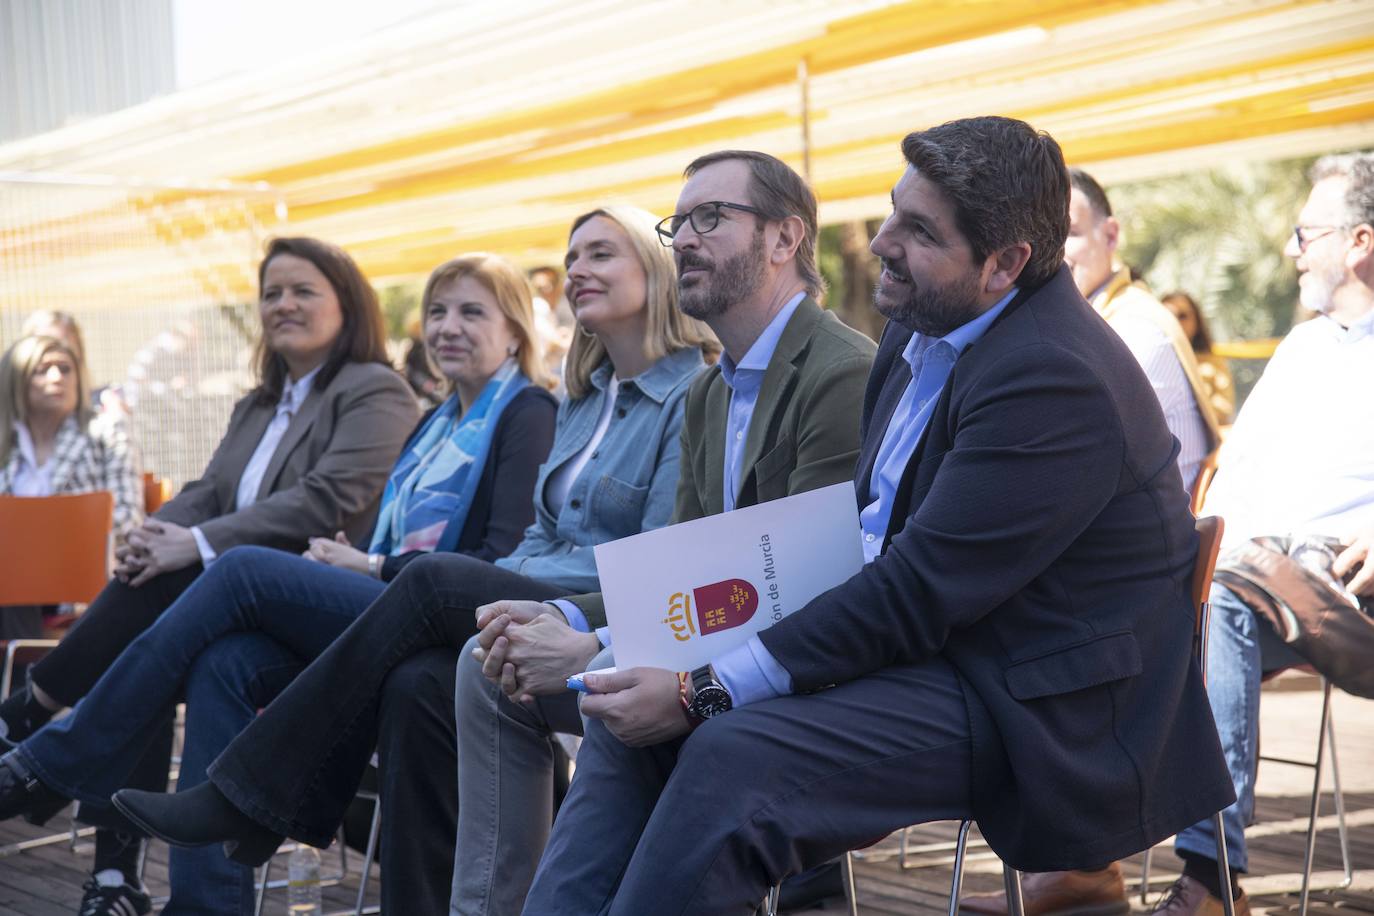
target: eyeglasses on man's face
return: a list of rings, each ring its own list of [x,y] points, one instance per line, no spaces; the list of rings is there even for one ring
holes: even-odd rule
[[[1299,225],[1294,227],[1294,237],[1299,253],[1305,253],[1309,244],[1346,227],[1335,225]]]
[[[699,235],[704,235],[716,229],[720,222],[722,209],[727,208],[750,213],[767,219],[767,214],[755,207],[723,201],[708,201],[697,205],[688,212],[675,214],[660,221],[655,228],[663,245],[671,248],[677,233],[685,223],[689,223],[694,231]]]

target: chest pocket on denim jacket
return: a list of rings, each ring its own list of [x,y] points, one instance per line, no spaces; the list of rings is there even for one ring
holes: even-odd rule
[[[649,491],[649,486],[637,486],[606,474],[597,482],[592,498],[592,522],[600,531],[608,533],[611,539],[640,533],[645,504]]]
[[[790,436],[785,436],[768,453],[761,457],[754,467],[753,472],[758,502],[765,502],[788,495],[789,476],[796,463],[796,451]]]

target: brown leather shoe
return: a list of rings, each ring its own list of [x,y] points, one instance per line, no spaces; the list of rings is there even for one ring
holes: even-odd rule
[[[1182,876],[1170,887],[1151,912],[1160,916],[1224,916],[1223,900],[1212,895],[1202,883],[1188,876]],[[1233,907],[1235,916],[1249,916],[1250,912],[1248,897],[1242,887],[1239,897],[1234,900]]]
[[[1108,868],[1097,871],[1069,871],[1038,873],[1022,873],[1022,888],[1025,916],[1119,916],[1129,911],[1120,864],[1114,862]],[[1007,910],[1005,893],[968,895],[960,900],[961,910],[983,916],[1005,916]]]

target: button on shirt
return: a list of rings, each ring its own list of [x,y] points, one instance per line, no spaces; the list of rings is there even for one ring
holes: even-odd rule
[[[722,354],[720,361],[721,377],[731,391],[726,428],[724,455],[724,512],[734,510],[742,482],[744,457],[750,423],[765,375],[778,342],[793,314],[805,296],[804,292],[798,294],[783,306],[737,364],[726,354]]]
[[[913,374],[889,421],[876,458],[868,494],[869,502],[860,513],[860,527],[865,563],[871,562],[882,552],[897,490],[903,475],[929,423],[936,404],[959,356],[985,333],[1015,295],[1015,288],[980,316],[938,339],[915,333],[902,354]],[[717,675],[736,706],[791,693],[791,677],[756,636],[712,663]]]
[[[285,386],[274,415],[243,471],[237,488],[235,510],[241,510],[255,502],[267,468],[292,419],[308,394],[320,368],[316,368],[292,384]],[[197,525],[191,528],[203,565],[208,566],[218,555]]]
[[[1278,348],[1240,411],[1219,455],[1219,469],[1205,499],[1202,514],[1221,514],[1225,519],[1224,549],[1258,536],[1313,535],[1333,537],[1346,541],[1374,525],[1374,411],[1369,408],[1369,393],[1374,390],[1374,315],[1373,311],[1347,329],[1324,315],[1295,326]]]

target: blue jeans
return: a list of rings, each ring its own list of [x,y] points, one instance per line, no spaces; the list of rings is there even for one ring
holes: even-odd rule
[[[19,746],[18,753],[47,786],[91,805],[108,806],[109,796],[121,787],[168,710],[178,699],[200,655],[218,640],[236,633],[261,633],[273,640],[299,664],[317,657],[384,589],[383,583],[357,573],[321,565],[292,554],[261,547],[237,547],[225,553],[191,584],[155,624],[133,641],[66,718],[49,724]],[[188,727],[188,754],[193,743],[204,758],[184,767],[181,785],[191,787],[188,776],[203,782],[205,769],[218,751],[253,717],[244,718],[242,697],[208,700],[209,691],[186,686],[190,718],[203,724],[224,713],[234,724],[199,727],[206,743]],[[268,667],[280,662],[282,655],[268,654]],[[210,703],[209,709],[195,710],[196,701]]]
[[[262,632],[235,632],[218,639],[198,656],[186,682],[187,720],[178,789],[189,789],[206,781],[206,769],[225,746],[303,670],[306,660]],[[171,847],[169,863],[171,898],[162,911],[163,916],[198,916],[205,914],[248,916],[253,912],[255,898],[253,870],[226,859],[219,844],[193,848]]]
[[[1303,663],[1303,659],[1281,641],[1268,622],[1260,619],[1228,589],[1215,583],[1210,591],[1211,611],[1207,656],[1207,691],[1237,800],[1222,813],[1229,866],[1244,873],[1248,868],[1244,829],[1253,820],[1255,779],[1258,754],[1260,683],[1262,672]],[[1212,859],[1217,857],[1214,824],[1209,818],[1178,833],[1174,849]]]

